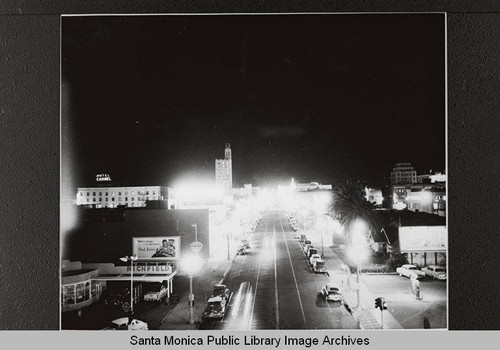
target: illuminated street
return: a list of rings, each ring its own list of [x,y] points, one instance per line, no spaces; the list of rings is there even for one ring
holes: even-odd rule
[[[273,212],[264,215],[250,243],[252,247],[247,255],[236,257],[224,283],[236,293],[232,297],[228,314],[222,322],[212,321],[202,323],[199,328],[236,329],[327,329],[336,328],[353,329],[357,327],[354,319],[340,303],[326,303],[319,294],[321,287],[331,279],[325,274],[313,274],[311,268],[306,259],[285,215],[280,212]],[[237,291],[247,283],[249,287],[242,290],[247,293],[240,294]]]

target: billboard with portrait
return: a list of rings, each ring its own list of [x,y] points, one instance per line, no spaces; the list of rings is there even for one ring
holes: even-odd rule
[[[180,236],[159,236],[155,237],[133,237],[133,254],[137,256],[141,260],[175,260],[179,259],[181,246],[180,245]]]

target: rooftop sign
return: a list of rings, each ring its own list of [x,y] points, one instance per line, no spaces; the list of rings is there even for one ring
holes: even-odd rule
[[[99,182],[108,182],[112,181],[110,175],[108,174],[97,174],[96,177],[96,181]]]

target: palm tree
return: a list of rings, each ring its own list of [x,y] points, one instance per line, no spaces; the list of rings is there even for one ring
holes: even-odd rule
[[[378,216],[373,204],[366,200],[365,196],[365,192],[363,188],[359,183],[348,182],[344,184],[336,186],[333,190],[332,194],[333,196],[330,211],[331,216],[339,222],[344,227],[344,235],[348,236],[349,240],[353,238],[349,236],[351,226],[359,219],[363,220],[368,226],[371,232],[378,232],[380,224]]]

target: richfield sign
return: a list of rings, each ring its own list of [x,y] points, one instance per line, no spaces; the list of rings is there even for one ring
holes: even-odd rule
[[[180,256],[180,236],[160,236],[156,237],[133,237],[133,254],[137,256],[139,260],[177,260]]]
[[[134,273],[153,274],[171,274],[172,272],[172,267],[168,265],[147,266],[140,266],[134,265],[133,271]],[[130,266],[127,267],[127,272],[131,273],[130,272]]]

